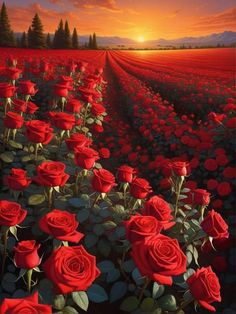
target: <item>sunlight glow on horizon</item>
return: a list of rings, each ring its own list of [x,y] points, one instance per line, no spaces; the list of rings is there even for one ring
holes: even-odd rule
[[[145,40],[144,36],[139,36],[137,40],[139,43],[143,43]]]

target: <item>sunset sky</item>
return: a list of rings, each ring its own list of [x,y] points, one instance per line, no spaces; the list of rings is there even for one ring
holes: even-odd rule
[[[196,36],[203,35],[230,30],[236,31],[236,11],[235,0],[127,0],[42,0],[37,2],[30,0],[5,0],[12,27],[16,31],[26,31],[31,23],[33,15],[37,12],[40,16],[43,23],[45,32],[53,33],[57,27],[60,18],[68,19],[71,31],[76,26],[78,33],[83,35],[96,32],[98,36],[115,36],[126,37],[140,41],[161,38],[171,39],[186,36]]]

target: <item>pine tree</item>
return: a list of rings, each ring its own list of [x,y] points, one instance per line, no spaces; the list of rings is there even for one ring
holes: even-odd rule
[[[51,40],[49,32],[47,35],[46,42],[46,46],[49,50],[50,49],[52,45]]]
[[[28,45],[28,47],[32,47],[32,30],[30,26],[27,33]]]
[[[43,32],[43,26],[38,14],[35,14],[35,15],[32,21],[31,30],[31,39],[29,42],[29,47],[31,48],[35,48],[40,49],[45,48],[46,44],[45,36]]]
[[[64,48],[65,42],[65,33],[64,29],[63,20],[61,19],[57,29],[55,32],[54,36],[53,45],[54,48],[59,49]]]
[[[68,21],[65,22],[65,26],[64,33],[65,33],[64,46],[65,49],[71,49],[72,47],[72,43],[70,31]]]
[[[11,47],[15,45],[15,40],[13,31],[11,29],[10,23],[7,12],[6,6],[4,2],[3,2],[0,13],[0,46],[5,47]]]
[[[88,47],[89,49],[93,49],[93,40],[91,34],[89,37]]]
[[[79,47],[78,36],[76,28],[74,28],[72,36],[72,48],[74,49],[78,49]]]
[[[28,45],[27,40],[26,32],[23,32],[23,33],[20,40],[20,47],[23,48],[27,48]]]
[[[21,40],[18,36],[16,39],[16,46],[17,48],[21,48]]]
[[[92,49],[97,49],[98,47],[97,46],[97,42],[96,35],[94,32],[92,39]]]

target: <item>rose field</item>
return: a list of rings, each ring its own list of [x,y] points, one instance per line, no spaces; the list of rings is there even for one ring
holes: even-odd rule
[[[235,161],[236,117],[235,48],[193,49],[165,51],[37,50],[10,48],[0,48],[0,168],[1,172],[0,213],[1,242],[0,247],[0,314],[40,314],[117,313],[151,314],[173,313],[178,314],[205,313],[236,314],[235,288],[236,284],[235,193],[236,170]]]

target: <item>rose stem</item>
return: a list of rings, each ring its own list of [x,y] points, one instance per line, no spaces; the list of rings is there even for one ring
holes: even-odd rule
[[[197,230],[189,240],[182,246],[182,250],[185,248],[195,240],[199,234],[199,233],[201,229]]]
[[[89,103],[88,103],[85,109],[84,117],[83,124],[84,128],[86,125],[87,115],[88,111]]]
[[[127,204],[126,203],[126,192],[128,187],[128,183],[124,183],[123,185],[123,189],[124,201],[124,206],[126,209]]]
[[[5,226],[3,234],[3,247],[4,245],[3,253],[2,266],[1,275],[5,274],[4,273],[5,266],[7,254],[7,245],[8,235],[10,228],[6,228]]]
[[[50,187],[48,191],[48,197],[49,209],[52,209],[53,201],[53,187]]]
[[[29,269],[27,272],[27,288],[28,292],[31,292],[31,281],[32,277],[33,269]]]
[[[93,203],[91,207],[91,209],[93,209],[95,205],[98,201],[100,197],[100,194],[98,194],[96,198],[95,198]]]
[[[188,300],[184,302],[183,302],[177,310],[176,313],[177,313],[181,310],[185,308],[187,306],[195,300],[192,298]]]
[[[147,277],[145,278],[145,282],[143,286],[141,292],[140,290],[139,298],[139,302],[142,300],[143,296],[145,290],[149,284],[151,280]]]
[[[181,188],[184,181],[184,176],[183,178],[181,175],[180,180],[178,180],[180,178],[177,178],[177,186],[176,198],[175,205],[174,214],[175,218],[176,218],[178,210],[178,204]]]

